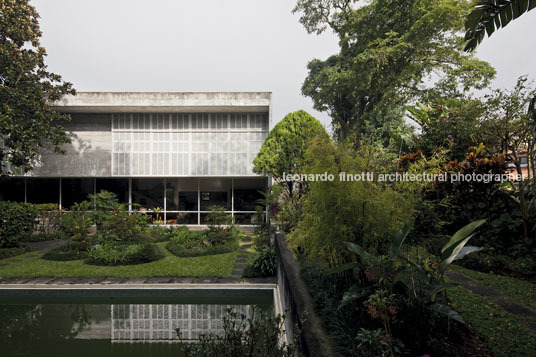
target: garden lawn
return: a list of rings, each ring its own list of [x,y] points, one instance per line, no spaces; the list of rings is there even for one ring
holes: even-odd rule
[[[470,325],[485,342],[493,354],[498,357],[508,357],[515,356],[532,357],[536,356],[536,337],[520,325],[517,321],[518,318],[506,312],[496,305],[491,302],[490,299],[476,295],[460,287],[456,287],[448,290],[448,296],[452,303],[452,307],[459,312],[466,322]]]
[[[153,276],[194,277],[230,277],[238,251],[222,254],[189,258],[180,258],[173,255],[164,248],[165,243],[159,243],[166,255],[163,259],[145,264],[121,266],[97,266],[85,264],[83,260],[62,262],[58,261],[49,261],[41,259],[42,254],[29,253],[8,259],[0,260],[0,264],[5,264],[12,260],[20,260],[20,262],[10,263],[5,266],[0,267],[0,277],[38,277],[42,276],[53,277],[149,277]],[[24,258],[32,255],[36,257]]]
[[[464,274],[477,280],[471,283],[475,284],[484,285],[492,287],[500,291],[511,298],[511,300],[524,304],[536,309],[536,284],[521,280],[511,277],[498,275],[488,274],[464,268],[456,265],[452,265],[450,270]]]

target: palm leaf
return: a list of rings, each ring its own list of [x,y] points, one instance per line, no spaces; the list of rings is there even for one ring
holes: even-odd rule
[[[516,19],[526,12],[530,11],[536,7],[536,0],[480,0],[475,4],[473,9],[466,18],[465,27],[466,31],[465,35],[466,45],[464,51],[472,51],[482,42],[487,32],[488,38],[497,30],[502,27],[506,27],[513,19]]]

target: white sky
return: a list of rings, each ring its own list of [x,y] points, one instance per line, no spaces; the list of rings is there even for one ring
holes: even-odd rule
[[[32,0],[41,16],[42,43],[48,51],[47,62],[51,71],[62,75],[65,80],[72,82],[78,91],[273,91],[273,119],[275,123],[289,112],[303,109],[314,115],[326,125],[330,123],[329,116],[312,110],[312,102],[301,95],[300,87],[307,74],[306,65],[313,58],[324,59],[338,51],[337,38],[327,30],[322,36],[308,35],[291,11],[294,5],[294,0],[144,0]],[[494,34],[480,46],[477,53],[479,58],[489,61],[499,72],[494,87],[512,88],[518,76],[528,74],[535,79],[536,30],[536,10],[532,10]]]

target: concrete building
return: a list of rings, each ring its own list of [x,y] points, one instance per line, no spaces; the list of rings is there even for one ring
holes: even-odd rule
[[[116,193],[121,202],[129,204],[130,210],[138,210],[154,216],[154,209],[163,210],[160,214],[167,224],[204,225],[210,206],[222,205],[238,224],[254,224],[255,203],[262,195],[258,192],[267,190],[268,178],[252,173],[252,162],[267,136],[271,122],[271,92],[170,93],[82,92],[74,96],[67,96],[53,105],[54,109],[71,114],[72,121],[63,124],[72,142],[64,147],[66,152],[63,156],[46,149],[42,150],[41,156],[31,172],[1,183],[0,199],[36,203],[58,203],[58,207],[68,209],[74,203],[87,199],[88,194],[106,190]]]

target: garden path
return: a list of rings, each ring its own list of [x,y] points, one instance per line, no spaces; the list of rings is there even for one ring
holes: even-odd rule
[[[240,278],[243,274],[248,262],[249,258],[251,255],[250,249],[252,245],[253,230],[249,230],[242,229],[245,235],[241,242],[240,249],[232,271],[230,275],[234,278]]]
[[[510,297],[504,294],[495,288],[485,285],[475,284],[476,280],[473,278],[458,272],[447,272],[446,277],[455,282],[459,283],[461,287],[462,287],[474,294],[490,298],[491,301],[505,311],[515,316],[518,322],[533,334],[536,335],[536,310],[524,304],[513,301]]]

